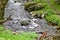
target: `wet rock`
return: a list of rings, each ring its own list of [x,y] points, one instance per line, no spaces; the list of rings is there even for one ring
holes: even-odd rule
[[[46,30],[47,30],[49,35],[55,35],[56,33],[55,34],[56,30],[56,26],[51,26],[43,19],[38,19],[34,21],[36,23],[40,25],[42,27],[38,27],[34,29],[34,30],[38,32],[42,32]]]
[[[7,19],[11,14],[11,17],[9,17],[13,20],[9,20],[4,23],[6,29],[8,29],[14,31],[32,31],[35,27],[39,26],[41,25],[39,25],[33,21],[29,13],[29,11],[28,13],[25,9],[24,11],[24,4],[23,3],[19,3],[19,2],[14,3],[14,0],[10,0],[12,1],[9,3],[8,1],[9,6],[8,4],[8,7],[6,7],[5,12],[4,18]],[[11,2],[13,3],[11,4],[10,5]]]
[[[44,17],[44,15],[42,14],[37,14],[33,16],[36,18],[38,18],[43,19]]]
[[[21,26],[25,26],[29,25],[29,22],[27,21],[21,21]]]
[[[40,18],[40,15],[36,14],[33,16],[36,18]]]

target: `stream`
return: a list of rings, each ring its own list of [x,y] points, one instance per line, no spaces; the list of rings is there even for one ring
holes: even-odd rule
[[[25,10],[24,7],[24,2],[22,1],[18,2],[17,0],[9,0],[7,4],[5,9],[5,13],[4,17],[6,20],[9,16],[10,18],[10,20],[6,21],[4,24],[6,29],[13,30],[11,31],[16,31],[21,32],[19,31],[30,32],[42,32],[48,30],[48,34],[51,35],[55,35],[56,28],[54,26],[50,26],[45,19],[33,18],[30,14],[30,13]],[[32,15],[33,15],[33,14],[32,13]]]

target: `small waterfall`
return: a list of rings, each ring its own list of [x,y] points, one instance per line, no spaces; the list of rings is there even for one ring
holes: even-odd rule
[[[6,6],[6,8],[5,8],[5,14],[4,17],[6,20],[9,16],[10,20],[6,21],[4,24],[6,29],[8,29],[13,31],[19,31],[20,32],[20,31],[26,31],[26,32],[29,32],[29,31],[34,31],[34,32],[41,32],[46,30],[48,30],[48,34],[54,34],[56,30],[56,28],[50,27],[49,24],[44,19],[36,19],[30,15],[29,12],[26,11],[24,8],[24,3],[22,2],[23,0],[20,0],[20,1],[19,0],[9,0]],[[18,2],[19,1],[19,2]],[[21,2],[21,3],[20,2]]]
[[[20,31],[18,30],[23,31],[32,31],[35,27],[39,26],[41,26],[35,23],[34,22],[31,18],[31,17],[27,11],[25,10],[24,9],[24,3],[20,3],[16,1],[18,0],[9,0],[9,1],[5,9],[5,13],[4,17],[6,20],[9,16],[11,20],[9,20],[3,24],[7,26],[4,28],[9,29],[13,31]]]

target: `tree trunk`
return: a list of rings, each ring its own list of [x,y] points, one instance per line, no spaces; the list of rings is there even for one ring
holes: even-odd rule
[[[8,1],[9,0],[0,0],[0,20],[3,19],[4,19],[4,13],[5,7]]]

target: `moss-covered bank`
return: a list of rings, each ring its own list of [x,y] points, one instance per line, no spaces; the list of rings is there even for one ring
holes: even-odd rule
[[[8,1],[9,0],[0,0],[0,20],[4,18],[4,10],[6,5]]]

